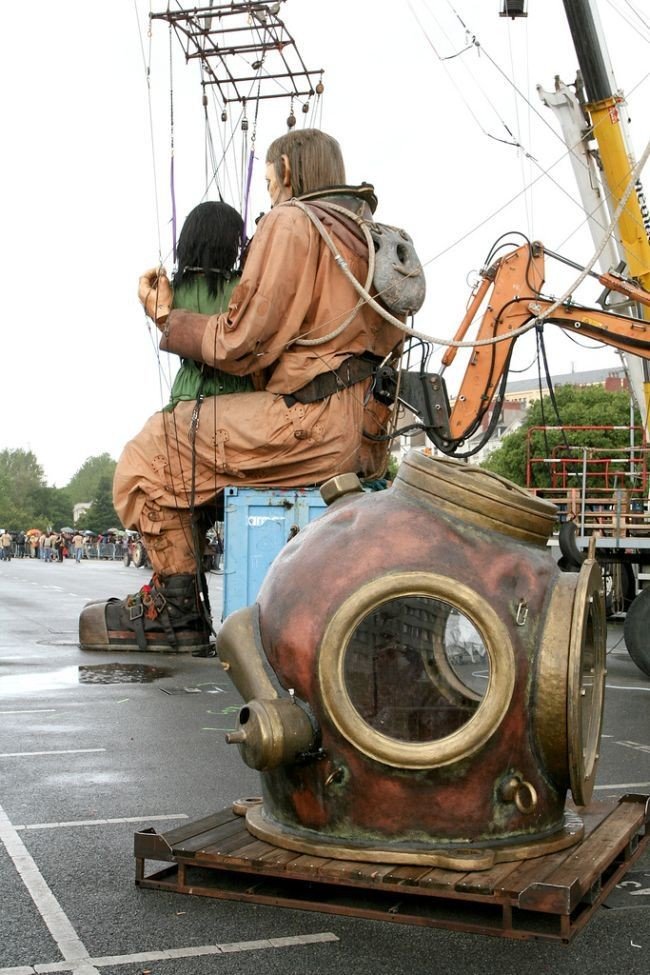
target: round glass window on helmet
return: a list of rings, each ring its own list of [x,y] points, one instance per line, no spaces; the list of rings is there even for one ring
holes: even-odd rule
[[[450,736],[472,719],[488,688],[490,661],[483,639],[473,623],[459,610],[443,600],[426,596],[409,595],[388,600],[375,608],[362,619],[351,634],[343,662],[343,681],[352,706],[370,727],[385,736],[404,742],[431,742]]]
[[[515,658],[508,630],[486,599],[459,580],[431,572],[393,572],[370,581],[348,597],[334,613],[319,644],[318,681],[324,713],[351,744],[368,757],[399,769],[425,769],[451,764],[480,750],[499,726],[509,706],[514,688]]]

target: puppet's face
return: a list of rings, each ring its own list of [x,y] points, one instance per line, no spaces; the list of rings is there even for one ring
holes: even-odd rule
[[[284,155],[281,158],[281,167],[284,174],[282,180],[279,179],[276,171],[276,167],[274,163],[267,163],[265,171],[265,179],[272,207],[286,201],[291,198],[291,177],[288,156]]]

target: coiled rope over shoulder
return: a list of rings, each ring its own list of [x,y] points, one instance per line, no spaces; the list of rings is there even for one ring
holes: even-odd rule
[[[366,296],[370,297],[368,292],[373,280],[375,268],[375,254],[371,238],[368,253],[368,271],[364,287],[359,283],[350,270],[344,258],[340,254],[327,230],[313,210],[296,199],[291,199],[290,203],[297,206],[307,215],[332,253],[336,262],[342,269],[346,275],[354,284],[360,296],[359,300],[351,312],[336,329],[324,336],[312,339],[303,338],[295,340],[294,345],[312,347],[327,343],[342,333],[356,317],[360,309],[366,302]],[[369,236],[359,217],[351,211],[333,204],[328,204],[328,208],[335,210],[355,220],[364,229],[367,241]]]

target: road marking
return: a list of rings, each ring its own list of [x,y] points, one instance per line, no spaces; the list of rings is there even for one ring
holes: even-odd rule
[[[261,940],[188,947],[84,959],[86,966],[84,970],[69,961],[10,968],[0,968],[0,975],[46,975],[53,972],[67,972],[72,971],[81,975],[87,975],[101,967],[154,962],[211,955],[239,953],[250,951],[276,949],[325,943],[338,942],[339,938],[332,932],[318,933]],[[88,965],[97,966],[91,969]]]
[[[21,752],[9,753],[0,753],[0,758],[41,756],[52,755],[75,754],[105,752],[106,748],[91,748],[87,749],[77,749],[50,751]]]
[[[613,689],[631,691],[650,691],[650,687],[640,686],[634,686],[614,685],[607,683],[606,686],[607,689]]]
[[[56,943],[58,950],[67,963],[65,970],[73,970],[78,975],[98,975],[98,971],[89,960],[89,954],[46,882],[33,859],[0,805],[0,838],[5,848],[52,937]]]
[[[0,711],[0,715],[5,714],[21,714],[44,713],[56,713],[56,709],[26,709],[24,710],[6,710]]]
[[[650,781],[646,782],[640,782],[616,784],[604,785],[597,785],[594,787],[594,791],[599,790],[619,790],[626,789],[645,788],[650,787]]]
[[[639,743],[634,741],[626,740],[614,742],[619,745],[650,754],[650,745]]]
[[[160,815],[102,819],[97,819],[30,824],[26,825],[17,825],[13,827],[16,831],[86,826],[157,821],[172,820],[183,820],[189,818],[187,814],[179,814],[173,815]]]

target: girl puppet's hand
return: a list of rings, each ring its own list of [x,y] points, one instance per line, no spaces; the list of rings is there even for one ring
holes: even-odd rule
[[[171,285],[164,268],[152,268],[145,272],[139,279],[138,296],[145,309],[147,315],[160,327],[164,325],[172,308],[173,294]]]

